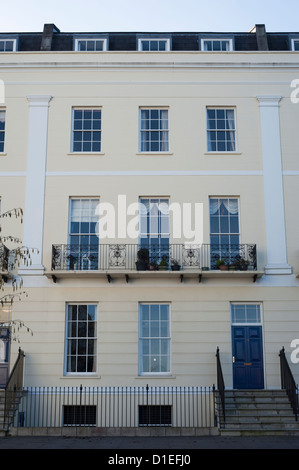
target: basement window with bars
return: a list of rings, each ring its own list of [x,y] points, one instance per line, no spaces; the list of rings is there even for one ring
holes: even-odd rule
[[[96,426],[96,405],[63,405],[63,426]]]
[[[139,405],[139,426],[172,426],[171,413],[171,405]]]

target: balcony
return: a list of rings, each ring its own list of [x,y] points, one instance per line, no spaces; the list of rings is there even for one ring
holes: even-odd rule
[[[205,244],[199,245],[168,244],[157,246],[152,246],[148,249],[135,244],[126,244],[116,243],[114,244],[104,244],[89,246],[81,246],[62,244],[52,246],[52,254],[51,271],[46,272],[47,276],[52,278],[55,283],[58,278],[77,277],[107,277],[109,283],[114,278],[125,277],[126,281],[135,278],[159,278],[163,277],[178,278],[182,281],[186,278],[195,277],[201,282],[202,278],[253,278],[254,281],[264,273],[257,270],[256,244],[247,244],[218,246]]]

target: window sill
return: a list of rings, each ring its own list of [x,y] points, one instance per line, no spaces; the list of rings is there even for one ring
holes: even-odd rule
[[[136,155],[143,155],[148,156],[146,155],[153,156],[170,156],[174,154],[171,152],[137,152]]]
[[[80,378],[84,379],[84,378],[88,379],[92,378],[101,379],[101,376],[96,373],[76,373],[70,374],[72,373],[67,373],[62,377],[59,378],[64,379],[75,379]]]
[[[71,152],[66,155],[71,156],[102,156],[106,154],[102,152],[101,152]]]
[[[214,155],[218,156],[219,155],[223,155],[228,156],[226,155],[231,155],[238,156],[243,154],[239,152],[207,152],[203,154],[206,155]]]
[[[176,376],[175,376],[171,374],[154,374],[148,373],[150,374],[145,374],[139,375],[134,379],[151,379],[149,378],[158,379],[176,379]]]
[[[8,156],[6,155],[8,154],[4,152],[0,152],[0,157]]]

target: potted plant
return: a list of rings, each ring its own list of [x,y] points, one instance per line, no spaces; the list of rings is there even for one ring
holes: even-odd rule
[[[153,270],[157,270],[157,262],[155,261],[150,261],[148,266],[148,270],[153,271]]]
[[[137,255],[138,258],[136,262],[136,268],[138,271],[141,270],[146,270],[149,262],[149,250],[146,248],[142,248],[138,250]]]
[[[161,261],[159,265],[159,270],[167,270],[168,268],[168,263],[166,259],[164,258],[166,257],[162,257]]]
[[[180,270],[181,267],[179,263],[176,259],[173,259],[171,262],[171,267],[172,271],[176,271]]]
[[[216,267],[221,270],[224,271],[224,270],[228,270],[228,265],[226,264],[226,260],[224,259],[220,259],[216,261]]]
[[[246,271],[248,268],[249,262],[243,258],[240,258],[238,261],[237,265],[237,269],[241,271]]]

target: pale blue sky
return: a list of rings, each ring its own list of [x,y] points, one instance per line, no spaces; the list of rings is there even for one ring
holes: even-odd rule
[[[50,0],[46,2],[39,0],[14,0],[9,2],[5,1],[1,8],[0,25],[0,32],[24,32],[28,31],[37,32],[42,31],[44,23],[54,23],[63,32],[148,31],[224,31],[231,31],[248,32],[256,23],[265,23],[267,32],[299,31],[299,0],[146,0]]]

